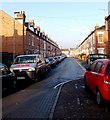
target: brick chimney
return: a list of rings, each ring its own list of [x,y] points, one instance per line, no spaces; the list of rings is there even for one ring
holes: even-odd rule
[[[95,29],[99,28],[99,25],[97,23],[95,26]]]

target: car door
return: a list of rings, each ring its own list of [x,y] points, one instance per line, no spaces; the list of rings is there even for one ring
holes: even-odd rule
[[[94,73],[92,75],[93,80],[91,82],[91,87],[94,92],[96,91],[96,87],[100,86],[101,81],[103,78],[102,69],[104,66],[103,62],[99,61],[98,61],[94,70]]]
[[[39,73],[44,73],[45,72],[45,68],[46,68],[45,62],[43,57],[39,57],[38,65],[39,71]]]
[[[96,64],[96,62],[93,62],[90,66],[88,71],[86,73],[86,81],[89,87],[91,88],[91,82],[93,81],[93,77],[94,71]]]

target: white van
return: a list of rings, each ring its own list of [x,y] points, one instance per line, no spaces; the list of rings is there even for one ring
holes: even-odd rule
[[[31,54],[29,55],[21,55],[16,57],[13,64],[12,64],[10,68],[11,72],[14,72],[17,78],[17,80],[22,79],[27,79],[25,78],[30,79],[31,79],[35,81],[37,81],[39,77],[39,74],[41,74],[45,72],[46,67],[45,63],[44,58],[41,54]]]

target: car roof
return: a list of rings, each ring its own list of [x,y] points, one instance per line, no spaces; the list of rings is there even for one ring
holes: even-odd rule
[[[40,54],[28,54],[26,55],[20,55],[16,57],[28,56],[43,56]]]
[[[107,55],[108,57],[108,54],[99,53],[97,54],[88,54],[91,55]]]
[[[107,54],[97,53],[99,54],[90,54],[87,56],[93,56],[91,55],[95,56],[93,55],[99,55],[110,56]]]

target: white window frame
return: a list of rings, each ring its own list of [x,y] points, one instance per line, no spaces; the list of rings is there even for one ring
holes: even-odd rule
[[[98,53],[100,53],[104,54],[104,49],[105,48],[96,48],[98,49]],[[99,52],[102,51],[103,51],[103,52]]]
[[[97,32],[98,39],[98,43],[104,43],[104,32]],[[99,35],[102,35],[102,41],[99,41]]]
[[[31,36],[29,34],[29,36],[28,43],[30,47],[31,44]]]
[[[34,35],[32,35],[32,46],[34,46]]]

